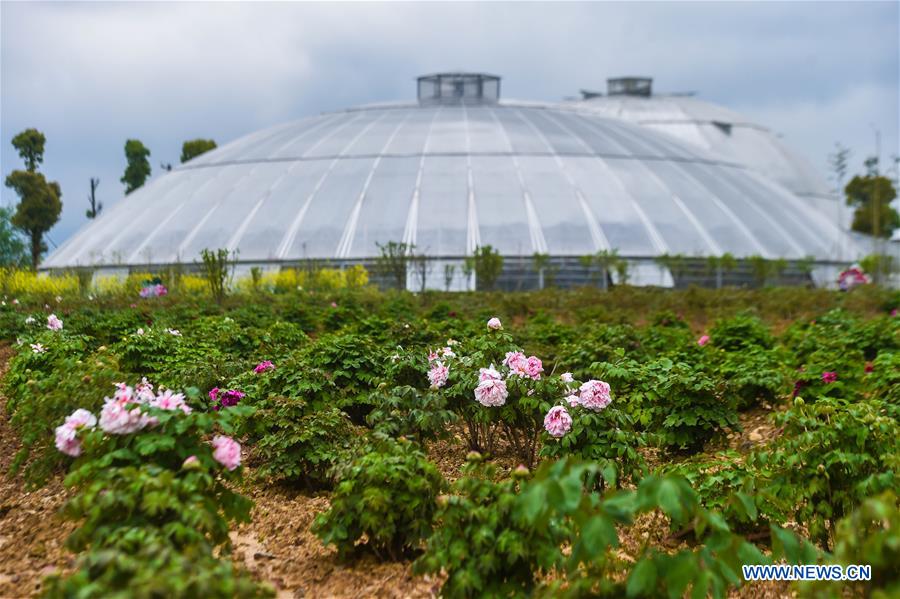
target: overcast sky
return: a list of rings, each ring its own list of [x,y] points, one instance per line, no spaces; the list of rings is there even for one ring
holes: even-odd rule
[[[898,152],[900,13],[897,2],[685,3],[305,4],[229,3],[1,3],[0,10],[0,121],[2,174],[22,166],[8,140],[23,128],[36,127],[48,136],[43,172],[63,186],[64,215],[49,237],[58,245],[84,223],[90,176],[100,177],[99,198],[109,207],[123,195],[124,139],[139,138],[150,148],[154,177],[160,173],[160,162],[178,163],[182,140],[209,136],[221,144],[266,126],[356,104],[415,98],[414,77],[421,73],[452,69],[486,71],[503,75],[503,97],[552,101],[576,94],[580,88],[605,88],[605,78],[624,74],[654,76],[657,91],[698,91],[701,98],[733,108],[777,132],[824,173],[836,140],[852,148],[852,170],[862,170],[862,159],[875,153],[874,128],[881,130],[882,165]],[[16,196],[5,186],[0,192],[4,206],[15,203]]]

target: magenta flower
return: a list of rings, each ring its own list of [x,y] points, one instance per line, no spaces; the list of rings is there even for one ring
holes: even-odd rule
[[[565,407],[558,405],[551,408],[546,415],[544,421],[545,430],[553,437],[558,438],[563,436],[571,430],[572,423],[572,419]]]
[[[221,408],[234,406],[238,404],[240,400],[244,398],[246,394],[239,390],[234,389],[224,390],[224,391],[216,387],[209,392],[209,398],[216,404],[212,407],[215,411],[219,411]]]
[[[212,444],[214,451],[213,455],[214,459],[231,471],[235,469],[240,465],[241,459],[241,447],[239,443],[233,439],[229,437],[221,435],[216,435],[213,439]]]
[[[268,360],[265,360],[257,365],[254,369],[255,374],[260,374],[275,369],[273,362]]]
[[[828,384],[834,383],[838,378],[837,372],[832,371],[826,371],[821,374],[822,381]]]
[[[701,347],[706,345],[710,340],[709,336],[705,334],[698,338],[697,343]]]
[[[870,373],[874,371],[874,365],[871,361],[867,361],[869,362],[866,362],[864,370],[865,370],[865,373]]]

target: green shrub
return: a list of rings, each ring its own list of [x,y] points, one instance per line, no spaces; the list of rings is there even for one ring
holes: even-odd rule
[[[457,420],[456,414],[447,409],[444,395],[429,390],[422,392],[412,386],[386,387],[371,394],[369,401],[375,408],[367,417],[367,422],[376,431],[393,437],[406,436],[421,442],[446,437],[448,433],[448,425]]]
[[[313,529],[324,543],[336,545],[340,556],[347,556],[355,550],[359,540],[365,535],[367,547],[382,559],[396,559],[418,548],[420,542],[430,535],[436,507],[436,499],[445,483],[438,470],[414,444],[403,438],[397,440],[381,436],[370,450],[355,458],[344,467],[338,468],[339,481],[332,497],[330,509],[316,518]]]
[[[330,487],[333,481],[331,471],[332,467],[346,459],[351,448],[355,445],[357,434],[347,416],[337,407],[309,410],[304,400],[276,396],[259,403],[257,412],[249,422],[245,421],[241,428],[258,440],[254,447],[254,462],[258,465],[255,472],[256,478],[298,483],[308,488]]]
[[[773,338],[769,330],[758,317],[742,314],[728,318],[718,320],[710,331],[710,339],[713,346],[729,352],[740,351],[754,347],[769,349],[773,346]]]
[[[449,495],[441,500],[436,518],[439,526],[428,540],[426,552],[414,563],[414,570],[421,573],[447,572],[447,577],[441,589],[441,596],[450,598],[473,597],[501,597],[527,594],[537,586],[537,572],[550,570],[562,563],[561,543],[566,539],[565,529],[558,521],[549,520],[537,526],[525,518],[519,496],[521,481],[507,479],[496,482],[496,469],[492,464],[482,465],[478,454],[470,455],[462,476],[453,485]],[[550,508],[546,501],[536,507],[543,513]]]
[[[876,400],[850,402],[841,399],[821,398],[809,404],[798,397],[793,408],[778,416],[778,423],[783,427],[783,434],[775,444],[753,456],[754,463],[771,471],[770,491],[787,505],[796,505],[795,520],[808,527],[811,538],[828,546],[834,536],[834,523],[851,513],[865,498],[896,486],[898,482],[895,472],[900,464],[900,426],[895,418],[887,414],[884,404]]]
[[[545,431],[540,456],[555,459],[571,456],[595,463],[603,474],[600,486],[601,490],[607,484],[619,488],[627,479],[636,482],[648,472],[643,456],[638,450],[646,444],[646,433],[636,431],[633,419],[615,405],[615,399],[613,404],[597,412],[577,406],[567,408],[573,420],[571,430],[560,438],[553,438]]]

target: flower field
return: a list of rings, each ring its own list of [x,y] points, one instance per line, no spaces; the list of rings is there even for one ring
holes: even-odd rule
[[[847,293],[800,289],[674,291],[628,288],[502,294],[378,292],[353,278],[300,285],[239,285],[226,297],[213,296],[198,285],[168,289],[161,281],[92,292],[79,282],[28,284],[10,276],[0,313],[3,403],[0,422],[0,597],[263,597],[338,596],[553,597],[898,596],[900,591],[900,511],[897,498],[900,451],[900,294],[866,285]],[[871,564],[873,577],[868,582],[745,583],[741,564]]]

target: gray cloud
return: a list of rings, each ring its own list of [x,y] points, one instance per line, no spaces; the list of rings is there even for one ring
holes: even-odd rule
[[[18,130],[35,125],[49,137],[44,171],[63,186],[64,216],[51,235],[58,244],[83,223],[89,177],[101,176],[100,197],[111,206],[122,194],[123,140],[136,136],[151,148],[155,174],[161,161],[176,163],[182,140],[204,135],[222,143],[265,126],[355,104],[410,98],[414,95],[413,77],[423,72],[458,68],[502,74],[505,97],[554,101],[585,87],[603,88],[605,77],[623,74],[654,75],[658,90],[697,90],[701,97],[731,107],[783,134],[787,142],[822,169],[835,140],[853,148],[855,168],[874,150],[871,122],[881,130],[883,159],[898,151],[898,61],[900,32],[897,3],[553,3],[442,4],[84,3],[4,3],[0,4],[0,124],[3,174],[21,164],[8,142]],[[3,203],[16,201],[8,189],[2,189]]]

